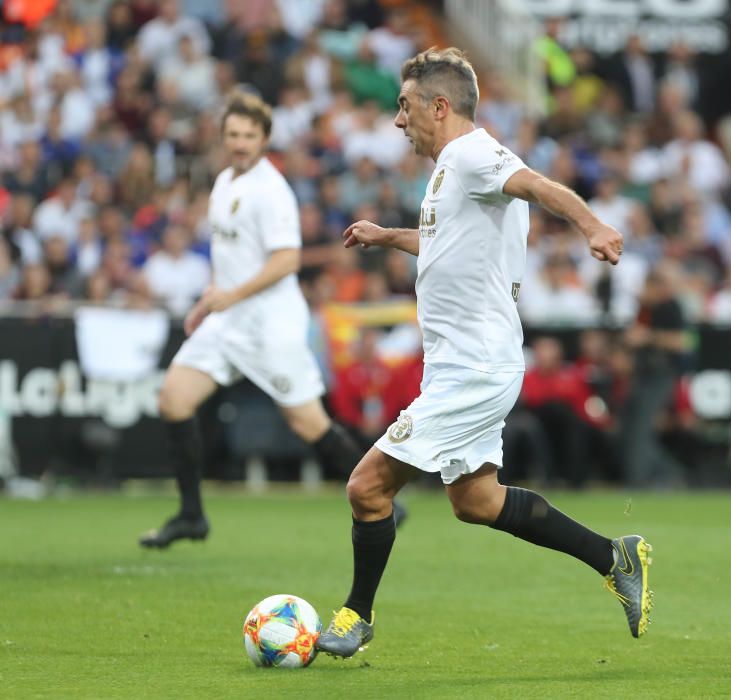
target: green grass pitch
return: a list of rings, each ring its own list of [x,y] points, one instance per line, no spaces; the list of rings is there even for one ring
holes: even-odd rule
[[[653,622],[647,637],[631,639],[621,607],[593,571],[564,555],[534,547],[501,533],[455,521],[442,491],[409,491],[404,495],[412,514],[398,537],[376,603],[376,635],[368,650],[345,662],[320,655],[307,670],[256,669],[244,655],[240,625],[251,606],[272,593],[292,593],[304,597],[318,609],[325,623],[349,590],[351,571],[349,512],[342,491],[305,494],[284,490],[257,496],[207,491],[213,531],[207,543],[181,543],[165,552],[141,551],[136,544],[138,532],[158,523],[175,508],[172,496],[88,495],[36,502],[0,501],[0,698],[257,698],[460,698],[731,698],[731,494],[635,494],[630,507],[624,493],[547,494],[557,506],[607,535],[643,533],[654,546],[651,584],[656,594]]]

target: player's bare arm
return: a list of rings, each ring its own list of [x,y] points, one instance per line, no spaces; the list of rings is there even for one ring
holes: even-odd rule
[[[364,219],[351,224],[343,233],[344,245],[347,248],[359,245],[366,248],[372,245],[399,249],[417,256],[419,252],[419,240],[418,229],[384,228]]]
[[[258,274],[240,286],[229,290],[224,290],[214,286],[209,287],[203,295],[200,302],[208,312],[220,312],[270,287],[288,275],[299,271],[300,265],[300,249],[294,248],[278,249],[272,253]]]
[[[593,213],[583,199],[570,189],[537,173],[529,168],[525,168],[518,171],[507,180],[503,188],[504,193],[542,206],[554,214],[568,221],[577,227],[586,238],[593,256],[599,260],[617,264],[622,253],[623,245],[623,236],[619,231],[601,222]]]
[[[199,299],[187,313],[183,325],[186,336],[189,336],[198,328],[209,312],[205,305]]]

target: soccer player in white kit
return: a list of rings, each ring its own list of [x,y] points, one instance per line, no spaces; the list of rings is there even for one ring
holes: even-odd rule
[[[516,306],[525,265],[529,221],[528,202],[539,204],[576,226],[585,236],[593,257],[616,265],[622,252],[622,234],[599,221],[576,193],[530,170],[522,161],[473,122],[479,93],[474,71],[459,49],[429,49],[404,63],[396,124],[411,141],[417,154],[433,157],[436,164],[423,201],[418,229],[384,229],[366,220],[353,223],[344,233],[345,247],[378,245],[398,248],[418,256],[417,299],[418,317],[423,335],[425,368],[420,394],[375,444],[352,472],[347,489],[353,513],[354,578],[349,596],[317,643],[321,651],[348,658],[373,637],[373,601],[395,538],[391,508],[392,498],[419,470],[440,473],[456,517],[465,522],[486,525],[539,545],[569,554],[595,568],[623,605],[633,637],[645,633],[652,599],[647,583],[650,546],[638,534],[611,539],[593,532],[551,506],[543,497],[529,490],[502,486],[497,479],[502,462],[502,427],[519,394],[524,370],[521,325]]]
[[[222,119],[222,138],[232,165],[218,175],[210,196],[209,217],[213,230],[211,251],[214,281],[188,314],[183,325],[188,338],[173,359],[159,396],[159,410],[169,435],[173,463],[181,499],[181,510],[161,527],[140,537],[141,546],[162,548],[179,539],[205,539],[210,527],[203,511],[200,492],[202,449],[195,419],[197,408],[221,385],[229,385],[245,376],[269,395],[280,408],[290,428],[313,448],[319,458],[351,471],[362,455],[349,435],[327,415],[320,399],[325,389],[317,363],[307,344],[309,311],[298,285],[301,240],[297,199],[287,182],[265,156],[271,128],[271,108],[253,94],[235,93],[229,101]],[[397,521],[404,518],[403,510],[396,513]]]

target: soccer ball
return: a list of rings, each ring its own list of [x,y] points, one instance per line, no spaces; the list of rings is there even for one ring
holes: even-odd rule
[[[253,607],[247,616],[243,626],[243,639],[247,654],[256,666],[273,666],[285,668],[296,668],[308,666],[314,659],[317,653],[315,644],[320,634],[322,626],[316,610],[306,601],[294,595],[278,594],[266,598]]]

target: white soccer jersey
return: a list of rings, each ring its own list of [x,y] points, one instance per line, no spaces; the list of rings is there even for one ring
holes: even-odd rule
[[[285,248],[301,248],[301,240],[298,208],[295,196],[285,179],[264,156],[253,168],[237,177],[233,176],[233,168],[225,169],[217,178],[210,196],[209,217],[213,232],[211,248],[214,284],[223,289],[230,289],[240,286],[258,274],[273,251]],[[296,274],[290,274],[271,286],[218,314],[231,335],[257,335],[276,326],[276,332],[288,336],[301,335],[304,343],[308,317],[307,307],[299,287]]]
[[[418,276],[416,283],[418,316],[424,339],[425,364],[450,363],[482,371],[517,371],[525,369],[522,348],[523,334],[516,303],[525,267],[529,215],[527,202],[504,195],[501,189],[508,178],[525,166],[520,159],[480,128],[448,143],[439,155],[422,204],[419,226]]]
[[[270,395],[278,405],[302,406],[324,394],[324,384],[315,358],[307,343],[309,312],[295,274],[290,274],[273,285],[219,313],[211,313],[183,344],[173,360],[177,364],[194,368],[208,375],[221,385],[230,385],[244,376]],[[230,168],[220,173],[212,191],[209,206],[209,219],[213,228],[212,251],[214,283],[220,288],[231,289],[241,285],[259,273],[274,250],[301,247],[298,209],[294,194],[284,179],[266,158],[262,158],[252,169],[235,178]]]

